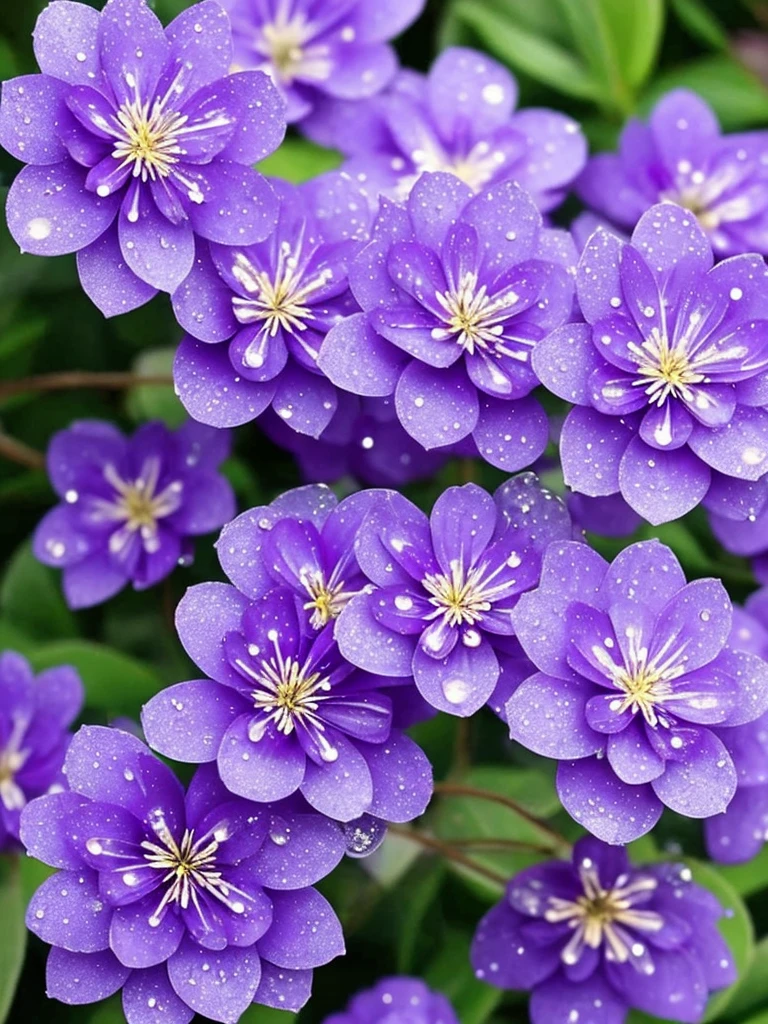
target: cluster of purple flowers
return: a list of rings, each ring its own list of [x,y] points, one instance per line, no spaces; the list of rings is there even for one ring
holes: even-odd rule
[[[433,794],[432,765],[406,729],[438,711],[466,718],[486,705],[507,722],[512,740],[558,762],[557,789],[565,810],[592,835],[577,842],[571,863],[543,862],[518,875],[478,928],[471,956],[477,977],[501,988],[530,988],[533,1024],[622,1024],[630,1007],[684,1023],[701,1020],[709,994],[735,980],[733,959],[716,928],[724,908],[679,865],[630,866],[624,845],[653,829],[664,808],[703,820],[710,856],[725,863],[753,857],[768,835],[768,590],[736,610],[718,580],[687,580],[673,552],[655,540],[629,545],[609,564],[583,541],[579,526],[619,537],[706,506],[716,536],[768,583],[768,268],[768,135],[725,136],[699,97],[681,90],[662,98],[646,123],[630,121],[615,153],[589,158],[580,126],[556,110],[516,110],[517,86],[507,69],[475,50],[447,48],[426,75],[399,69],[391,41],[422,12],[423,0],[203,0],[163,28],[145,0],[108,0],[100,14],[84,3],[56,0],[40,14],[33,39],[40,72],[5,82],[0,105],[0,144],[25,164],[8,193],[7,222],[20,248],[43,256],[76,252],[81,286],[107,317],[130,310],[166,291],[183,334],[173,367],[177,394],[192,419],[177,431],[149,422],[128,439],[110,423],[78,421],[51,440],[47,471],[59,502],[36,527],[33,550],[41,562],[62,569],[65,599],[78,610],[108,600],[128,583],[143,591],[192,559],[192,537],[221,530],[216,552],[228,582],[193,585],[178,604],[175,627],[199,677],[164,688],[143,707],[143,741],[118,729],[86,725],[69,741],[84,695],[74,670],[59,666],[36,677],[20,655],[0,655],[0,847],[19,847],[57,870],[30,901],[28,927],[49,944],[48,994],[70,1004],[91,1003],[121,990],[128,1024],[187,1024],[195,1014],[234,1024],[251,1003],[298,1011],[310,995],[313,970],[344,952],[340,922],[315,887],[343,858],[371,854],[393,823],[409,823],[424,812]],[[295,456],[309,484],[240,514],[222,468],[233,428],[254,421]],[[449,1002],[414,978],[386,978],[326,1024],[457,1024]],[[428,515],[393,488],[433,473],[449,458],[480,459],[505,472],[558,467],[544,452],[557,440],[568,504],[526,471],[489,492],[473,483],[445,488]],[[288,124],[343,153],[344,167],[299,186],[265,178],[252,166],[278,148]],[[590,208],[565,231],[546,218],[573,189]],[[372,485],[340,500],[321,482],[344,476]],[[187,788],[151,750],[197,768]],[[549,417],[537,388],[573,407]]]

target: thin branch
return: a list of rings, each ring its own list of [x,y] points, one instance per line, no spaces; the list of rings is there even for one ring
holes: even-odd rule
[[[59,373],[42,374],[0,383],[0,399],[23,393],[84,389],[123,390],[142,385],[168,386],[173,384],[173,378],[169,375],[144,375],[127,372],[108,372],[68,371]]]
[[[460,483],[464,484],[477,482],[477,464],[474,458],[465,457],[458,460],[458,474]]]
[[[388,825],[388,832],[420,845],[425,849],[433,852],[454,863],[459,864],[492,882],[502,887],[506,886],[508,879],[496,872],[478,863],[471,858],[466,856],[449,844],[426,834],[424,832],[395,825]]]
[[[42,453],[20,441],[0,432],[0,456],[10,461],[28,468],[41,469],[45,467],[45,458]]]
[[[559,852],[551,847],[528,842],[521,840],[485,837],[479,837],[450,838],[445,841],[454,848],[459,848],[495,850],[515,852],[528,852],[551,856]]]
[[[492,791],[480,789],[466,784],[450,782],[437,782],[434,786],[435,794],[472,797],[496,803],[507,808],[550,837],[556,844],[558,850],[569,849],[571,845],[567,839],[541,819],[534,815],[517,802],[507,797]]]

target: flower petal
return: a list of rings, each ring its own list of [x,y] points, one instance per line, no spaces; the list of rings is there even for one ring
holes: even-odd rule
[[[178,950],[168,962],[168,976],[175,992],[184,1003],[203,1016],[233,1024],[240,1018],[251,1002],[259,985],[261,973],[259,956],[256,946],[243,949],[232,946],[220,951],[211,951],[197,944],[191,937],[187,936]]]
[[[129,977],[130,969],[121,964],[110,950],[88,953],[74,953],[55,945],[49,951],[46,968],[46,995],[69,1005],[80,1005],[101,1001],[119,990]]]
[[[684,761],[667,761],[665,773],[652,783],[655,794],[671,809],[688,817],[705,818],[720,813],[726,809],[736,790],[737,776],[733,762],[721,740],[710,730],[703,728],[697,730],[696,739],[686,745]]]
[[[621,458],[619,473],[621,492],[632,508],[655,526],[681,517],[699,504],[707,493],[711,480],[711,473],[708,464],[687,448],[669,452],[660,451],[649,447],[640,437],[636,436],[630,442]]]
[[[275,382],[259,383],[250,381],[238,374],[231,363],[226,345],[207,345],[185,334],[177,350],[173,371],[177,393],[186,410],[194,419],[218,428],[238,426],[255,419],[265,410],[272,400],[275,390]]]
[[[167,757],[187,763],[203,763],[215,760],[225,734],[235,718],[249,711],[248,703],[230,688],[208,680],[197,680],[177,684],[164,690],[149,701],[142,710],[142,726],[148,742],[153,748]]]
[[[170,982],[165,964],[145,970],[132,972],[124,986],[122,999],[124,1013],[129,1024],[189,1024],[195,1011],[175,993]]]
[[[373,785],[366,758],[356,746],[346,737],[337,732],[331,742],[338,755],[334,761],[318,765],[311,758],[307,758],[305,775],[301,787],[302,794],[311,806],[320,813],[339,821],[350,821],[360,816],[369,809],[373,796]]]
[[[435,369],[413,359],[400,376],[395,393],[395,402],[398,418],[408,433],[427,449],[441,447],[461,440],[474,430],[478,420],[479,408],[477,392],[469,380],[462,364],[458,363],[446,369]]]
[[[307,759],[295,735],[287,737],[272,727],[268,728],[258,741],[251,740],[248,734],[250,716],[244,715],[234,721],[223,738],[217,759],[221,779],[231,792],[257,802],[270,802],[282,799],[297,791],[304,778]]]
[[[582,681],[569,681],[557,679],[538,672],[521,683],[506,705],[505,713],[510,729],[510,737],[536,753],[558,759],[571,759],[587,757],[603,749],[605,744],[603,737],[592,730],[586,720],[586,704],[593,691],[591,685]]]
[[[345,950],[341,926],[330,904],[314,888],[305,888],[292,892],[269,892],[274,906],[274,917],[272,926],[258,944],[260,954],[274,965],[292,970],[303,970],[323,965],[336,957],[344,954]]]
[[[373,782],[373,798],[368,809],[369,813],[388,822],[408,822],[420,816],[426,809],[432,795],[433,785],[431,764],[421,748],[406,735],[394,731],[385,743],[366,747],[365,755]]]
[[[564,807],[575,820],[599,839],[610,844],[626,844],[649,832],[659,819],[663,806],[649,785],[630,786],[618,779],[607,759],[595,757],[560,763],[557,774],[557,790]]]

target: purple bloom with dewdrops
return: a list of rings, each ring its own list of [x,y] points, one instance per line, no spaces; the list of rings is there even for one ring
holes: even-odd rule
[[[20,830],[29,854],[59,870],[34,893],[27,911],[27,927],[52,946],[47,965],[47,994],[69,1004],[96,1002],[121,989],[128,1024],[188,1024],[195,1012],[213,1020],[233,1024],[252,1002],[295,1010],[310,996],[312,969],[345,952],[340,924],[328,902],[311,886],[335,868],[345,850],[339,829],[321,816],[278,806],[257,806],[228,794],[212,769],[200,768],[186,791],[172,772],[134,736],[111,728],[84,726],[72,741],[64,766],[69,790],[37,799],[25,809]]]
[[[548,440],[548,419],[532,393],[538,382],[531,366],[531,353],[546,334],[569,319],[574,288],[568,269],[576,263],[575,249],[568,233],[543,228],[541,216],[530,196],[516,184],[506,181],[476,196],[452,174],[423,174],[411,191],[404,208],[384,199],[369,243],[350,265],[350,288],[364,312],[349,317],[328,333],[317,364],[337,386],[359,395],[394,398],[397,414],[406,431],[428,450],[453,445],[471,435],[483,459],[508,472],[527,467],[543,452]]]
[[[733,613],[730,600],[721,582],[709,578],[688,583],[673,552],[656,540],[629,545],[609,564],[586,544],[551,545],[545,556],[539,588],[522,597],[511,615],[515,631],[524,651],[538,670],[519,686],[505,706],[511,737],[536,753],[559,760],[557,786],[561,802],[574,819],[606,842],[623,844],[645,834],[656,824],[664,806],[689,817],[706,818],[724,811],[736,791],[737,771],[723,736],[730,728],[754,721],[768,709],[768,664],[760,657],[728,645]]]
[[[186,9],[165,29],[144,0],[110,0],[100,13],[84,3],[57,0],[40,13],[34,33],[35,52],[42,74],[24,76],[4,82],[0,110],[0,144],[27,165],[12,184],[6,210],[10,232],[23,250],[46,256],[77,252],[79,277],[84,290],[107,317],[141,306],[158,291],[173,292],[193,267],[196,236],[224,244],[251,244],[266,238],[274,226],[278,206],[269,184],[251,165],[278,148],[286,128],[282,101],[266,75],[251,71],[229,76],[233,50],[229,18],[219,4],[209,0]]]
[[[655,525],[682,516],[701,502],[710,491],[749,492],[768,469],[768,411],[768,271],[760,255],[735,256],[714,266],[711,247],[703,231],[689,212],[669,203],[656,206],[642,216],[628,244],[605,230],[598,230],[585,247],[578,266],[577,294],[586,323],[572,323],[550,333],[533,350],[533,368],[545,387],[574,404],[561,432],[560,451],[565,480],[573,489],[592,497],[621,493],[634,510]]]
[[[189,421],[174,432],[159,422],[149,422],[128,438],[107,421],[77,421],[53,437],[46,456],[49,479],[60,501],[37,526],[33,544],[35,555],[42,563],[63,569],[63,588],[69,606],[75,608],[89,607],[109,599],[130,581],[136,590],[148,588],[169,574],[177,564],[190,564],[193,554],[192,537],[216,530],[235,513],[235,498],[231,487],[218,468],[229,453],[230,434]]]
[[[345,166],[376,203],[380,193],[404,200],[421,172],[451,172],[475,192],[511,178],[529,191],[543,213],[558,205],[586,162],[587,146],[578,124],[565,114],[545,109],[515,110],[518,84],[508,70],[483,52],[453,46],[440,53],[427,76],[403,70],[386,91],[364,102],[324,101],[301,127],[312,137],[352,157]]]
[[[647,124],[632,118],[623,129],[617,153],[604,153],[591,157],[576,186],[583,201],[615,224],[630,230],[649,207],[661,202],[672,202],[689,210],[697,219],[718,257],[750,252],[768,253],[768,131],[722,135],[714,112],[698,94],[680,88],[664,95],[650,114]]]
[[[736,863],[746,861],[757,855],[768,838],[768,713],[756,720],[734,729],[723,730],[722,738],[734,762],[738,777],[738,787],[735,795],[724,814],[705,821],[705,835],[708,853],[713,860],[723,863]],[[746,603],[746,610],[735,607],[733,626],[729,642],[734,649],[751,652],[764,659],[768,658],[768,592],[764,589],[752,595]]]
[[[27,804],[33,799],[63,786],[62,764],[70,738],[69,728],[81,709],[84,695],[82,683],[75,669],[65,665],[53,667],[35,675],[26,659],[15,651],[5,650],[0,655],[0,853],[19,848],[19,817]]]
[[[338,406],[337,388],[317,369],[318,355],[328,330],[359,308],[349,290],[347,267],[368,233],[370,215],[366,201],[348,175],[331,173],[299,187],[275,181],[273,185],[280,204],[276,229],[266,240],[248,247],[199,243],[193,269],[172,297],[176,318],[187,333],[178,350],[173,370],[177,391],[188,412],[196,419],[216,427],[236,426],[254,419],[271,406],[292,430],[317,438],[327,428]]]
[[[396,679],[413,677],[423,698],[436,709],[462,716],[471,715],[491,698],[508,655],[520,652],[514,639],[511,613],[522,593],[538,584],[542,554],[548,543],[570,539],[573,533],[565,504],[541,487],[533,474],[523,474],[501,486],[493,497],[474,483],[447,489],[437,500],[430,518],[396,492],[373,509],[360,528],[356,545],[357,562],[375,587],[352,598],[340,615],[335,632],[343,655],[362,669]]]
[[[509,881],[505,898],[480,920],[470,954],[477,977],[498,988],[531,990],[529,1011],[532,1024],[623,1024],[631,1008],[665,1019],[694,1024],[702,1019],[710,993],[731,985],[737,978],[732,954],[718,930],[718,920],[726,913],[714,895],[694,881],[691,870],[683,864],[659,863],[637,867],[631,865],[625,849],[608,846],[589,836],[576,842],[571,862],[548,861],[526,869]]]
[[[395,75],[398,65],[396,53],[389,43],[421,15],[426,0],[345,0],[341,3],[319,3],[313,0],[220,0],[232,19],[236,66],[261,69],[270,76],[286,101],[286,115],[289,122],[302,121],[325,96],[358,101],[380,91]]]
[[[394,700],[383,690],[393,683],[361,672],[344,660],[333,637],[334,623],[308,631],[306,602],[291,589],[280,587],[253,601],[234,586],[211,583],[190,588],[177,608],[177,629],[188,654],[210,678],[176,684],[156,696],[144,708],[142,722],[149,743],[166,756],[191,763],[217,762],[220,777],[230,791],[253,801],[272,802],[299,792],[316,811],[346,823],[366,814],[388,821],[407,822],[423,812],[432,794],[431,765],[419,747],[393,725]],[[300,560],[307,548],[299,546],[294,554]]]
[[[444,995],[431,989],[420,979],[400,976],[383,979],[370,989],[359,993],[354,996],[345,1010],[326,1018],[323,1024],[459,1024],[457,1015]]]

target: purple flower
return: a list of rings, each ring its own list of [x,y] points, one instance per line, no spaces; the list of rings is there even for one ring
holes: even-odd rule
[[[34,553],[42,563],[63,569],[63,588],[69,606],[75,608],[89,607],[109,599],[130,581],[136,590],[150,587],[169,574],[177,564],[189,564],[192,554],[191,538],[215,530],[234,515],[235,499],[229,483],[217,470],[229,451],[230,434],[189,422],[173,433],[160,422],[147,423],[128,439],[107,421],[77,421],[53,437],[46,457],[50,481],[61,501],[38,525],[34,538]]]
[[[567,505],[575,525],[586,531],[608,537],[625,537],[631,535],[644,521],[628,504],[620,493],[602,496],[590,497],[580,493],[571,492],[567,497]]]
[[[308,482],[334,482],[348,475],[370,486],[398,487],[433,475],[448,460],[453,449],[427,451],[404,430],[398,419],[392,398],[359,398],[346,392],[339,392],[336,411],[320,438],[314,439],[293,430],[274,411],[266,411],[258,423],[272,441],[291,452],[296,458],[302,477]]]
[[[704,818],[723,812],[736,791],[737,773],[720,730],[754,721],[768,709],[768,665],[760,657],[728,646],[733,608],[720,581],[709,579],[687,583],[676,557],[655,539],[626,547],[610,565],[585,544],[551,545],[544,558],[540,588],[522,597],[512,615],[513,627],[526,654],[539,670],[518,687],[506,706],[511,737],[538,754],[558,759],[557,787],[563,806],[579,823],[605,841],[619,844],[631,841],[653,828],[664,806],[689,817]]]
[[[577,185],[579,194],[586,203],[618,225],[631,229],[646,210],[658,202],[672,202],[690,210],[706,233],[717,256],[726,256],[755,251],[767,253],[768,245],[768,132],[754,132],[722,136],[714,112],[696,93],[681,89],[666,93],[652,111],[647,124],[631,118],[621,134],[618,154],[603,153],[591,158]]]
[[[123,1007],[129,1024],[188,1024],[195,1012],[217,1021],[234,1024],[252,1001],[297,1010],[310,994],[312,969],[345,952],[340,925],[328,902],[310,886],[332,870],[344,853],[340,830],[319,815],[250,804],[228,794],[212,769],[202,767],[185,792],[173,773],[135,737],[111,728],[86,726],[74,737],[64,765],[70,790],[41,798],[28,806],[22,820],[22,837],[29,854],[60,870],[45,881],[32,898],[27,911],[27,927],[52,946],[47,965],[47,994],[69,1004],[93,1003],[123,988]]]
[[[426,76],[410,71],[401,72],[386,91],[364,102],[325,101],[301,127],[314,138],[353,157],[345,166],[376,201],[379,192],[403,200],[421,172],[447,172],[455,175],[475,192],[512,178],[531,193],[542,212],[559,205],[568,186],[584,167],[588,147],[577,123],[565,114],[545,109],[514,110],[517,98],[517,83],[508,70],[482,52],[453,46],[442,52]]]
[[[751,559],[753,572],[760,583],[764,584],[768,583],[768,477],[763,477],[757,484],[751,493],[749,506],[742,511],[739,519],[734,518],[734,508],[721,505],[710,506],[710,523],[714,534],[717,539],[728,552]]]
[[[768,713],[754,721],[722,732],[722,738],[734,762],[738,777],[738,787],[735,795],[724,814],[705,821],[705,837],[710,858],[723,863],[736,863],[748,860],[759,853],[768,836]],[[729,642],[734,649],[750,652],[765,659],[768,655],[768,592],[764,588],[749,599],[745,610],[734,608],[734,620]]]
[[[456,1014],[447,999],[440,993],[433,991],[420,979],[400,976],[382,979],[371,989],[358,993],[350,1002],[346,1010],[326,1018],[323,1024],[404,1024],[459,1024]]]
[[[210,678],[180,683],[155,696],[144,708],[142,722],[148,740],[156,750],[177,760],[195,763],[216,761],[221,779],[230,791],[254,801],[271,802],[299,792],[314,809],[343,823],[366,813],[388,821],[408,821],[422,813],[432,795],[431,765],[415,743],[392,727],[393,701],[380,690],[390,682],[363,674],[344,661],[333,638],[333,623],[312,634],[305,633],[306,613],[299,598],[287,588],[274,590],[253,602],[233,586],[211,583],[190,588],[177,609],[177,630],[188,654]]]
[[[691,869],[681,864],[658,863],[641,867],[630,866],[626,851],[587,837],[575,844],[572,863],[554,860],[528,868],[510,881],[505,898],[480,921],[470,955],[477,977],[498,988],[531,990],[529,1011],[532,1024],[622,1024],[631,1008],[665,1019],[694,1024],[702,1019],[709,994],[736,981],[734,960],[716,925],[725,912],[715,896],[692,880]]]
[[[85,3],[55,0],[39,16],[34,35],[35,52],[42,74],[24,76],[4,82],[0,110],[0,143],[26,165],[11,187],[6,208],[10,232],[23,250],[46,256],[77,252],[81,286],[108,317],[140,306],[159,291],[173,292],[193,267],[195,234],[218,244],[250,244],[264,239],[274,227],[277,206],[270,187],[251,165],[273,151],[281,142],[286,127],[280,97],[264,74],[252,72],[228,76],[232,56],[231,23],[219,4],[206,0],[185,10],[165,30],[144,0],[109,0],[100,14]]]
[[[319,366],[336,385],[358,395],[385,397],[394,394],[397,415],[407,432],[427,449],[450,446],[471,435],[483,459],[508,472],[527,467],[544,451],[548,438],[548,421],[542,408],[530,394],[538,382],[530,364],[530,353],[548,332],[564,323],[570,315],[573,291],[567,265],[575,263],[575,250],[568,234],[542,228],[541,217],[530,196],[512,182],[505,182],[476,196],[452,174],[423,174],[411,191],[405,208],[383,200],[371,241],[350,266],[350,288],[365,312],[351,316],[330,331],[320,353]]]
[[[178,349],[174,370],[177,391],[188,412],[197,420],[218,427],[235,426],[255,419],[270,405],[292,430],[318,438],[338,408],[336,389],[317,368],[317,358],[326,334],[333,325],[358,308],[348,288],[347,266],[368,232],[369,213],[366,201],[346,174],[329,174],[300,188],[280,182],[273,182],[280,204],[277,226],[268,239],[252,246],[237,246],[199,243],[194,268],[172,298],[177,321],[189,332]]]
[[[62,786],[64,779],[61,771],[70,736],[68,730],[81,708],[83,701],[83,687],[77,672],[69,666],[59,666],[48,669],[35,676],[27,660],[16,652],[7,650],[0,653],[0,851],[18,848],[20,814],[29,801]]]
[[[239,66],[260,69],[269,74],[286,100],[288,122],[301,121],[324,96],[348,100],[359,100],[379,92],[397,72],[397,56],[388,41],[396,37],[419,16],[426,0],[346,0],[342,3],[318,5],[314,0],[295,0],[290,5],[281,0],[221,0],[231,17],[235,44],[235,60]]]
[[[670,203],[654,207],[642,216],[628,245],[610,233],[598,229],[584,250],[578,266],[577,293],[586,324],[568,324],[543,339],[533,350],[533,367],[546,388],[578,406],[569,413],[562,430],[560,452],[566,482],[575,490],[594,497],[620,492],[635,511],[655,525],[684,515],[724,481],[737,489],[748,488],[768,470],[768,373],[768,274],[761,256],[742,255],[713,266],[710,244],[693,216]]]
[[[397,492],[374,508],[361,527],[356,546],[358,563],[376,588],[349,601],[337,623],[336,634],[342,654],[360,668],[388,677],[414,678],[420,693],[431,706],[455,715],[470,716],[491,698],[507,654],[518,655],[511,614],[522,593],[538,583],[543,549],[551,541],[571,538],[571,523],[564,505],[541,487],[533,474],[524,474],[501,486],[493,497],[474,483],[447,489],[436,502],[430,519]]]

